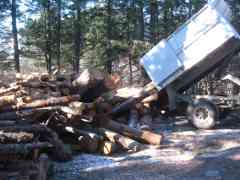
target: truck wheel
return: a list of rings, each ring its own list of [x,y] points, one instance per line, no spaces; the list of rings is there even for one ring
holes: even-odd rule
[[[193,104],[189,109],[190,110],[189,114],[193,125],[197,128],[202,129],[208,129],[213,128],[215,124],[218,119],[219,113],[218,114],[218,109],[215,104],[207,100],[203,99],[197,99],[199,100],[195,100]]]

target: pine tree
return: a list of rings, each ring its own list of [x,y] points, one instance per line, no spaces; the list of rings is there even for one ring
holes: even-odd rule
[[[14,52],[15,66],[15,70],[18,72],[20,72],[20,67],[19,56],[19,52],[18,37],[17,22],[16,23],[17,19],[17,9],[16,0],[12,0],[11,9],[12,25],[12,32],[14,43]]]

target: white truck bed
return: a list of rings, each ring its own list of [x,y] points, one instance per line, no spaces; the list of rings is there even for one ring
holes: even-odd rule
[[[229,22],[231,16],[231,12],[227,4],[222,0],[214,0],[205,5],[201,10],[180,27],[166,39],[162,40],[145,55],[140,61],[149,76],[157,88],[160,90],[172,84],[179,89],[183,86],[189,83],[208,71],[221,61],[240,46],[240,37],[238,33]]]

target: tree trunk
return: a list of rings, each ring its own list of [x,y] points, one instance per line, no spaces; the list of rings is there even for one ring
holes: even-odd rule
[[[105,67],[105,68],[108,73],[112,73],[112,59],[111,52],[112,46],[111,42],[112,34],[112,0],[108,0],[107,3],[107,30],[106,34],[107,38],[107,48],[106,52],[107,56],[107,61]]]
[[[51,11],[51,1],[49,0],[47,1],[46,12],[47,10],[46,14],[47,14],[46,22],[47,20],[46,25],[46,51],[45,56],[47,63],[47,67],[48,73],[51,73],[52,59],[52,48],[51,50],[52,42],[52,23],[51,18],[52,20]]]
[[[58,73],[59,73],[61,69],[60,65],[61,67],[61,57],[60,59],[61,51],[61,0],[57,0],[58,11],[57,14],[58,14],[57,17],[58,15],[57,19],[58,23],[57,24],[57,59]]]
[[[131,50],[129,50],[130,52],[129,53],[129,57],[128,55],[129,59],[129,70],[130,80],[129,78],[130,82],[130,85],[134,84],[133,83],[133,76],[132,63],[132,59]],[[131,48],[130,46],[129,48]]]
[[[133,42],[132,41],[135,36],[135,32],[137,32],[137,26],[136,15],[135,0],[131,0],[130,8],[128,9],[127,14],[127,33],[128,49],[129,68],[129,82],[131,86],[133,82],[133,72],[132,67],[133,63],[132,50],[132,46]],[[134,27],[132,28],[130,27],[131,25],[132,23]]]
[[[80,60],[80,56],[81,40],[82,37],[81,36],[80,24],[81,16],[80,12],[81,14],[80,4],[80,0],[75,0],[75,4],[76,12],[74,26],[75,31],[74,34],[74,52],[75,50],[74,55],[73,70],[77,73],[79,73]]]
[[[158,17],[158,2],[156,0],[152,0],[150,3],[150,25],[151,41],[152,43],[156,44],[158,39],[157,29]]]
[[[192,0],[189,0],[188,5],[188,17],[189,19],[192,15]]]
[[[11,12],[12,20],[12,32],[14,43],[14,52],[15,66],[15,70],[18,72],[20,72],[20,68],[19,55],[18,38],[17,26],[16,17],[17,19],[16,8],[16,0],[12,0]]]
[[[140,40],[144,40],[144,33],[145,29],[144,18],[144,2],[140,1],[139,4],[139,24],[140,28],[139,37]]]

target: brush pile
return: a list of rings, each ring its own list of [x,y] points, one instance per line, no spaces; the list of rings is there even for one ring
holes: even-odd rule
[[[35,160],[40,158],[42,154],[46,154],[53,159],[65,161],[71,159],[71,152],[76,151],[94,153],[101,153],[105,155],[111,154],[120,150],[137,151],[145,147],[145,144],[160,145],[163,135],[152,132],[150,126],[152,119],[150,109],[150,103],[158,98],[153,85],[149,84],[143,88],[128,88],[118,89],[121,82],[118,76],[114,75],[111,76],[96,70],[85,70],[79,76],[69,75],[28,74],[30,75],[16,74],[16,81],[10,84],[5,84],[1,81],[0,96],[0,160],[3,162],[29,160]],[[0,169],[7,167],[2,166]]]

